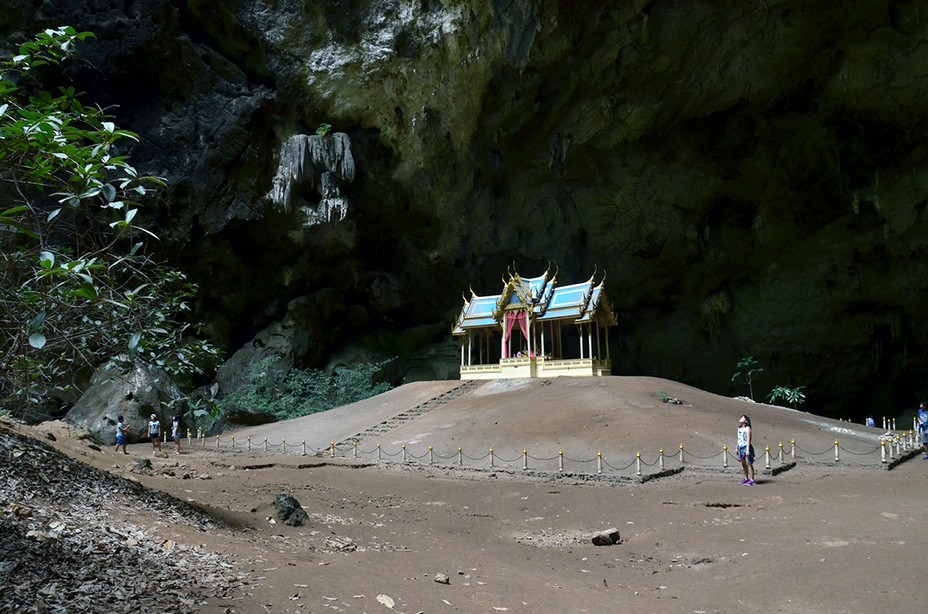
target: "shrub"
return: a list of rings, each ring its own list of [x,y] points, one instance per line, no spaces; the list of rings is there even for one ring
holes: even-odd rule
[[[245,408],[270,414],[281,420],[290,419],[324,411],[368,398],[387,391],[392,387],[387,382],[375,382],[375,377],[388,361],[361,364],[352,368],[340,367],[329,373],[314,369],[291,369],[288,373],[274,367],[279,358],[269,357],[261,361],[251,372],[247,383],[220,401],[220,406],[223,411],[233,407]]]

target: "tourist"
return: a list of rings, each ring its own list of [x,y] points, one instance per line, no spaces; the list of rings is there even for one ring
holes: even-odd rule
[[[115,451],[118,452],[121,446],[124,454],[127,454],[126,446],[127,442],[126,431],[130,426],[124,422],[124,417],[120,414],[117,419],[116,428],[116,446]]]
[[[874,427],[875,425],[875,421],[872,415],[867,417],[866,422],[866,426],[870,427]]]
[[[151,414],[151,418],[148,424],[148,430],[152,446],[152,454],[155,455],[156,451],[161,451],[161,439],[160,422],[157,418],[156,414]]]
[[[737,458],[741,464],[744,476],[744,479],[741,484],[750,486],[755,484],[754,479],[755,474],[753,464],[755,456],[755,452],[752,443],[752,431],[750,418],[746,415],[742,415],[739,420],[739,427],[737,431]]]
[[[918,429],[924,453],[925,453],[924,459],[928,461],[928,409],[925,402],[921,402],[917,413]]]
[[[180,433],[181,425],[179,416],[174,416],[172,422],[172,436],[174,443],[174,454],[180,454]]]

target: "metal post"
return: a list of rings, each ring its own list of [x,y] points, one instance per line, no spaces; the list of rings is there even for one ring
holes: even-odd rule
[[[527,470],[528,468],[528,464],[527,459],[528,461],[527,453],[527,449],[523,449],[523,470]]]
[[[353,454],[355,459],[359,458],[358,457],[358,443],[357,441],[353,441]]]
[[[247,438],[247,451],[251,452],[251,438],[249,435]]]
[[[602,474],[602,452],[598,450],[597,459],[597,474]]]
[[[220,436],[218,435],[216,435],[216,444],[217,450],[220,446]]]
[[[679,446],[679,459],[682,465],[685,461],[684,460],[684,445],[681,443]]]
[[[834,441],[835,453],[835,462],[839,462],[839,443],[837,439]]]
[[[889,450],[890,460],[894,460],[894,448],[892,444],[892,441],[890,440]]]
[[[335,445],[334,441],[330,441],[330,457],[333,458],[335,457]]]
[[[234,450],[235,448],[235,435],[231,436],[231,449]]]
[[[796,442],[795,440],[791,440],[791,459],[795,461],[796,455]]]
[[[377,453],[378,461],[382,460],[382,453],[381,444],[379,443],[377,443]]]
[[[306,456],[307,455],[306,448],[306,444],[305,440],[306,439],[302,440],[302,456]]]
[[[428,454],[429,458],[428,463],[430,465],[434,464],[433,453],[433,447],[430,445],[428,448]]]
[[[264,438],[264,451],[267,452],[269,451],[269,446],[268,439],[266,438]]]
[[[559,462],[558,471],[562,473],[564,469],[563,450],[559,450]]]
[[[286,442],[284,438],[283,437],[281,441],[282,453],[286,454],[287,449],[286,446]]]
[[[723,445],[723,469],[727,469],[728,467],[728,449],[727,445]]]
[[[463,456],[462,449],[460,446],[458,449],[458,453],[459,465],[463,466]]]
[[[402,445],[402,460],[404,464],[407,460],[407,448],[405,443],[403,444]]]
[[[641,457],[640,452],[636,452],[636,476],[640,477],[641,475]]]
[[[770,450],[769,446],[765,446],[765,469],[769,470],[770,468],[771,470],[770,457]]]
[[[494,456],[493,449],[492,446],[489,450],[489,464],[490,468],[494,468]]]
[[[880,444],[881,450],[881,463],[886,464],[887,462],[887,457],[886,452],[885,441],[881,440]]]
[[[896,420],[894,417],[892,420],[892,430],[896,431]]]
[[[784,460],[784,454],[783,445],[782,441],[779,442],[778,455],[778,461],[782,463]]]
[[[659,452],[659,467],[662,472],[664,469],[664,449],[660,449]],[[640,458],[640,453],[638,453],[638,457]]]
[[[883,427],[882,427],[884,431],[887,429],[887,418],[884,416],[883,415],[882,421]]]

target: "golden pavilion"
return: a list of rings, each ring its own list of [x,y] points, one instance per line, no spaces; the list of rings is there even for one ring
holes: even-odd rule
[[[550,268],[536,278],[524,278],[510,271],[508,281],[504,276],[502,293],[490,296],[478,296],[472,290],[455,322],[452,332],[460,341],[461,361],[460,372],[462,380],[477,379],[524,378],[570,376],[600,376],[612,374],[608,337],[610,327],[616,325],[616,317],[604,293],[604,277],[597,284],[594,280],[596,273],[584,282],[559,287]]]

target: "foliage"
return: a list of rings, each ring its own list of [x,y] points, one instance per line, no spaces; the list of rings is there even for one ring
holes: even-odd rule
[[[0,362],[0,404],[38,403],[44,395],[72,390],[85,380],[88,371],[109,360],[144,360],[175,374],[197,372],[214,362],[219,354],[209,343],[196,339],[197,327],[186,322],[195,288],[180,272],[158,264],[146,251],[146,240],[157,237],[138,223],[139,200],[165,184],[161,179],[140,174],[119,149],[124,142],[138,140],[134,133],[119,129],[102,109],[83,105],[73,87],[60,87],[56,96],[45,90],[39,75],[72,55],[76,44],[94,35],[67,27],[47,30],[20,47],[18,55],[0,62],[0,204],[0,236]]]
[[[738,382],[748,386],[751,400],[754,400],[753,389],[753,381],[763,370],[759,363],[755,360],[753,356],[748,356],[740,360],[736,366],[736,370],[731,379],[732,382]]]
[[[267,357],[257,364],[250,374],[248,382],[220,401],[220,407],[226,412],[233,408],[243,408],[270,414],[281,420],[294,418],[324,411],[371,397],[389,390],[391,386],[384,382],[374,383],[375,376],[389,360],[375,363],[364,363],[353,368],[343,367],[337,368],[331,373],[313,369],[292,369],[287,372],[277,368],[278,357]]]
[[[774,404],[778,399],[783,399],[790,403],[794,409],[805,401],[804,386],[794,388],[786,386],[777,386],[768,394],[767,401]]]
[[[321,137],[325,137],[330,134],[332,129],[332,125],[328,123],[323,123],[319,125],[316,131],[316,135]]]

